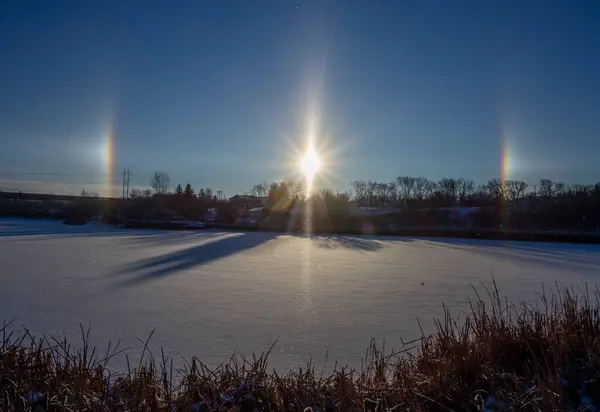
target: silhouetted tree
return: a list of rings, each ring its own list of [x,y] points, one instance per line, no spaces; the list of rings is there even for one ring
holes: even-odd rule
[[[526,189],[527,189],[527,185],[524,181],[514,180],[508,180],[505,182],[507,193],[508,199],[515,200],[524,198]]]
[[[285,182],[288,188],[290,198],[294,199],[298,199],[300,196],[302,192],[302,186],[299,182],[292,180],[286,180]]]
[[[439,188],[439,186],[438,182],[428,180],[426,183],[425,189],[426,197],[430,197],[435,195]]]
[[[397,183],[396,181],[392,181],[388,183],[388,191],[390,199],[391,200],[398,200],[398,190]]]
[[[414,177],[410,176],[400,176],[396,178],[399,194],[400,198],[406,201],[411,198],[416,187],[418,179]]]
[[[462,204],[472,197],[475,191],[475,185],[473,181],[468,179],[460,178],[456,180],[457,186],[457,192],[460,203]]]
[[[163,195],[167,193],[170,186],[170,177],[166,172],[162,171],[158,171],[153,174],[150,184],[152,188],[155,192],[155,193],[159,195]]]
[[[389,185],[386,183],[378,183],[376,182],[374,187],[375,197],[377,201],[380,206],[385,206],[390,199],[390,194]]]
[[[183,189],[181,185],[182,184],[178,184],[175,191],[175,195],[178,196],[182,196],[183,194]]]
[[[139,199],[143,198],[141,189],[133,188],[130,191],[129,199]]]
[[[413,188],[415,198],[419,200],[423,199],[430,194],[431,188],[430,181],[423,177],[416,177]]]
[[[553,197],[555,192],[554,189],[554,183],[552,180],[548,179],[540,179],[539,185],[540,187],[540,191],[539,193],[541,197],[545,197],[548,198]]]
[[[265,181],[264,182],[254,185],[251,190],[252,195],[260,197],[267,197],[271,186],[271,184]]]
[[[450,178],[442,178],[438,183],[438,190],[442,197],[446,198],[452,202],[456,201],[458,194],[458,188],[459,190],[458,184],[456,179]]]
[[[265,196],[265,192],[263,184],[262,183],[260,184],[254,185],[251,190],[251,191],[254,196],[261,197]]]
[[[90,198],[94,198],[96,199],[100,197],[100,195],[96,192],[92,191],[88,191],[84,189],[83,189],[81,193],[81,197]]]
[[[365,201],[367,198],[367,186],[365,182],[363,181],[355,181],[351,183],[351,185],[354,191],[354,196],[355,200],[360,201],[358,202]]]
[[[190,183],[187,183],[183,192],[184,196],[188,197],[189,198],[194,197],[195,195],[194,191]]]
[[[280,212],[289,210],[291,203],[288,186],[285,181],[280,183],[271,183],[268,194],[267,203],[268,209],[272,211],[276,211]]]
[[[376,193],[375,193],[377,186],[377,182],[371,181],[369,180],[366,185],[366,192],[368,204],[369,206],[373,206],[373,203],[375,199]]]
[[[487,193],[490,198],[498,200],[502,200],[506,199],[506,188],[505,183],[500,179],[490,179],[486,186]]]

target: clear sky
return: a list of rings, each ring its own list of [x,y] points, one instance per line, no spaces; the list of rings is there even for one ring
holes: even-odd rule
[[[12,189],[78,193],[84,188],[107,194],[113,184],[119,194],[123,167],[132,169],[132,186],[148,186],[153,170],[168,171],[173,184],[188,182],[232,195],[246,191],[257,182],[287,178],[296,168],[296,153],[314,139],[325,170],[318,183],[344,190],[357,179],[389,181],[400,175],[473,178],[477,183],[501,175],[504,163],[506,176],[531,182],[541,178],[587,183],[600,180],[600,1],[447,1],[390,0],[386,1],[224,1],[60,1],[7,0],[0,3],[0,190]]]

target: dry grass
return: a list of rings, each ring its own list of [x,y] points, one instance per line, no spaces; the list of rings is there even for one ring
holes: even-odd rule
[[[35,339],[26,331],[18,336],[9,333],[9,326],[1,328],[2,342],[0,350],[0,410],[76,410],[111,411],[115,410],[222,411],[330,411],[459,411],[508,410],[512,411],[587,410],[600,403],[600,316],[597,291],[590,294],[586,288],[579,291],[558,289],[550,298],[541,293],[541,304],[537,307],[510,304],[501,300],[496,289],[471,304],[472,313],[461,323],[448,314],[438,325],[438,332],[417,341],[418,350],[411,353],[386,355],[371,343],[361,370],[338,368],[326,377],[310,366],[284,374],[269,371],[267,365],[268,352],[250,360],[231,359],[229,363],[212,370],[195,357],[181,370],[174,370],[171,362],[163,356],[157,360],[148,353],[146,341],[139,365],[129,365],[129,373],[114,377],[107,370],[107,362],[116,355],[125,356],[114,349],[102,357],[90,347],[88,333],[82,329],[83,346],[76,350],[63,341],[47,338]]]

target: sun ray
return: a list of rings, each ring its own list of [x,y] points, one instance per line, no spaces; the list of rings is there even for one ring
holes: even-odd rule
[[[507,136],[503,134],[502,138],[501,161],[501,178],[503,182],[506,182],[510,177],[511,160],[509,146]]]
[[[104,140],[103,157],[104,177],[106,184],[105,190],[107,197],[114,197],[115,195],[114,184],[113,180],[114,154],[114,127],[113,123],[112,118],[108,123],[108,125]]]

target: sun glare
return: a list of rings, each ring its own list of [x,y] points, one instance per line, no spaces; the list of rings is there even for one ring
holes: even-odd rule
[[[301,163],[301,168],[302,172],[308,181],[312,181],[314,177],[318,172],[320,168],[320,161],[316,152],[312,146],[306,152],[302,158]]]

